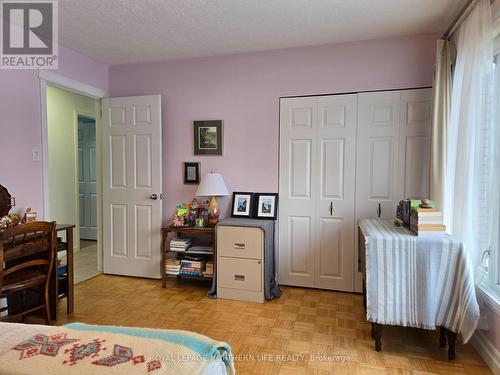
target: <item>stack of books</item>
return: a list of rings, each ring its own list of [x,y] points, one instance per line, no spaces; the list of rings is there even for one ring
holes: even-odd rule
[[[435,208],[433,202],[430,207],[420,207],[422,201],[416,200],[411,200],[410,223],[410,230],[415,234],[419,236],[437,236],[444,235],[446,231],[446,227],[443,223],[443,214]]]
[[[189,248],[189,253],[196,254],[201,254],[212,255],[213,253],[213,246],[206,246],[194,245]]]
[[[189,249],[191,245],[192,240],[188,238],[183,238],[175,237],[171,239],[170,244],[170,251],[181,252],[183,252]]]
[[[175,258],[168,258],[166,262],[166,274],[169,275],[179,275],[180,268],[181,268],[180,262],[181,261]]]
[[[205,271],[206,262],[205,260],[193,261],[195,260],[182,259],[180,263],[180,266],[179,275],[190,276],[202,276],[204,271]]]
[[[203,276],[206,277],[213,277],[214,269],[214,264],[212,260],[208,260],[210,261],[207,261],[205,267],[205,271],[203,272]]]

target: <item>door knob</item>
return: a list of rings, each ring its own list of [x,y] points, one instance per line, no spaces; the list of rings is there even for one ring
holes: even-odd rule
[[[155,193],[151,195],[150,197],[151,198],[149,199],[156,200],[158,199],[158,195]]]

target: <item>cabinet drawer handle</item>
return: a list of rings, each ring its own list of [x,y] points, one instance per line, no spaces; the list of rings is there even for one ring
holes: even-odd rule
[[[234,245],[234,249],[242,250],[246,248],[246,245],[243,243],[235,243]]]
[[[245,281],[245,276],[243,275],[234,275],[234,280],[237,281]]]

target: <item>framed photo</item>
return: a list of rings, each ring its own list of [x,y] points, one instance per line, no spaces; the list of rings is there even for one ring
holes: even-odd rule
[[[200,163],[196,162],[184,162],[184,184],[199,184],[200,180]]]
[[[253,200],[254,194],[250,192],[233,192],[232,217],[238,217],[251,218],[252,214]]]
[[[257,193],[255,196],[254,218],[259,219],[277,220],[278,197],[278,193]]]
[[[194,155],[222,155],[223,143],[222,124],[222,120],[209,120],[205,121],[194,121]]]

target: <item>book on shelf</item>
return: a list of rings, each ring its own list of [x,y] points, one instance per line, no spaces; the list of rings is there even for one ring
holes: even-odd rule
[[[189,253],[196,254],[205,254],[209,255],[213,254],[213,246],[206,246],[194,245],[189,248]]]
[[[183,266],[190,267],[199,267],[197,268],[204,266],[206,263],[206,261],[194,261],[182,259],[180,265],[181,263],[181,267],[185,267]]]
[[[170,246],[169,251],[176,252],[185,252],[189,251],[189,247],[186,248],[174,246]]]
[[[205,266],[205,271],[203,272],[203,276],[206,277],[213,277],[214,266],[213,261],[207,261],[206,265]]]
[[[181,268],[180,272],[179,270],[179,275],[188,276],[202,276],[202,271],[200,270],[196,271],[190,270],[185,270]]]
[[[175,237],[170,240],[170,250],[173,251],[184,251],[190,247],[192,240],[188,238],[183,238]]]
[[[207,260],[206,255],[202,254],[203,255],[197,254],[189,254],[189,252],[183,255],[183,260],[190,261],[205,261]]]

